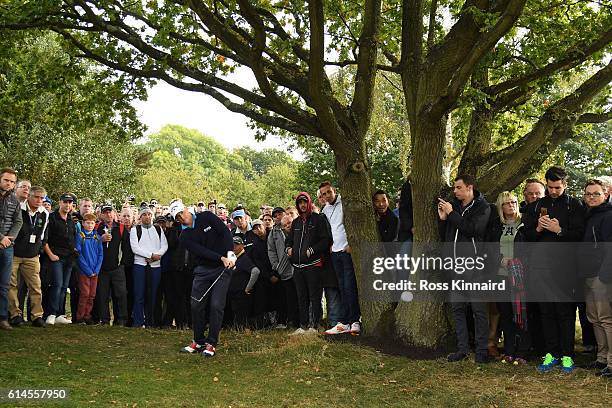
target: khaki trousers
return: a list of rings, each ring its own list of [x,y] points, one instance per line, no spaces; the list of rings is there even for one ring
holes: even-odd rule
[[[14,256],[13,260],[12,271],[8,294],[8,308],[10,319],[22,314],[18,299],[17,277],[20,272],[29,290],[29,295],[32,309],[31,312],[33,319],[35,319],[43,316],[41,287],[40,274],[40,267],[39,256],[31,258],[23,258]]]

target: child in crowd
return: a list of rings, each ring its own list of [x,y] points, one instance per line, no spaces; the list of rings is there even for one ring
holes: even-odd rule
[[[82,226],[83,228],[77,235],[75,240],[76,244],[76,249],[79,254],[78,261],[81,273],[79,277],[79,291],[80,289],[79,303],[77,311],[77,323],[93,324],[91,313],[96,294],[97,282],[103,259],[103,246],[102,241],[95,230],[96,221],[96,215],[91,213],[83,216]]]

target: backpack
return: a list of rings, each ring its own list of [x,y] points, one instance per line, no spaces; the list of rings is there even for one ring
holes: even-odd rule
[[[137,225],[136,228],[136,230],[138,242],[140,241],[142,234],[142,225]],[[159,237],[161,243],[161,227],[157,225],[154,225],[155,230],[156,230]]]

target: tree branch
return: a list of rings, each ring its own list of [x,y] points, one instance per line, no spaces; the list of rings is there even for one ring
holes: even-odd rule
[[[596,40],[589,44],[583,43],[574,45],[564,53],[564,57],[552,62],[521,77],[513,78],[498,84],[490,86],[482,91],[490,95],[496,95],[516,87],[520,87],[559,71],[571,69],[583,62],[595,53],[603,49],[612,42],[612,28],[599,36]]]
[[[323,0],[312,0],[308,2],[308,11],[310,30],[310,49],[308,79],[308,86],[310,97],[318,118],[322,123],[324,129],[336,129],[335,135],[328,134],[324,135],[328,144],[337,146],[339,136],[341,132],[335,119],[330,104],[331,93],[324,69],[324,30],[325,24],[324,15]]]
[[[470,76],[478,63],[486,53],[490,51],[493,47],[512,27],[522,12],[527,0],[509,0],[506,8],[492,29],[481,35],[464,59],[462,63],[451,79],[448,92],[444,100],[442,109],[444,110],[453,105],[464,88]]]
[[[376,74],[376,65],[378,46],[377,36],[379,31],[381,0],[365,0],[365,8],[363,14],[363,19],[361,35],[359,39],[359,50],[357,71],[355,79],[353,103],[351,105],[351,109],[359,129],[365,133],[369,125],[372,110],[373,98],[372,99]]]
[[[612,80],[612,61],[606,66],[594,74],[571,94],[553,104],[538,121],[530,132],[511,145],[490,154],[482,165],[486,169],[497,167],[503,162],[508,163],[518,155],[531,155],[543,144],[547,143],[546,137],[552,133],[554,129],[569,126],[573,126],[578,122],[581,113],[586,107]]]
[[[423,4],[422,0],[403,0],[402,14],[401,51],[399,69],[401,73],[408,114],[414,126],[416,119],[416,104],[419,81],[420,70],[422,62],[423,8]]]
[[[433,47],[435,39],[435,27],[436,17],[438,5],[438,0],[431,0],[428,29],[427,42],[427,50],[430,51]]]
[[[604,123],[612,119],[612,110],[607,112],[598,114],[596,113],[585,113],[580,116],[577,121],[578,124],[593,123]]]
[[[300,125],[281,117],[269,115],[265,115],[243,104],[235,103],[211,86],[201,83],[188,83],[172,77],[163,70],[143,70],[116,63],[105,58],[91,51],[70,34],[64,31],[55,29],[55,31],[69,41],[82,52],[84,57],[95,61],[116,70],[127,73],[134,76],[151,79],[160,79],[177,88],[189,91],[204,93],[212,97],[221,103],[229,110],[241,114],[261,123],[280,128],[297,134],[312,135],[312,131],[308,130],[308,126]],[[266,109],[267,100],[259,96],[232,84],[226,83],[228,85],[234,85],[225,89],[233,88],[233,94],[241,97],[246,101]],[[315,119],[311,118],[309,126],[313,127]]]

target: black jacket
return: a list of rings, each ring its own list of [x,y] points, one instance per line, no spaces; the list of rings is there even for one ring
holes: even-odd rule
[[[121,260],[121,264],[126,268],[131,268],[134,263],[134,255],[131,247],[130,238],[130,234],[131,228],[124,228],[123,234],[121,242],[122,255]]]
[[[58,211],[54,211],[49,215],[48,236],[48,242],[49,247],[54,254],[64,259],[75,255],[75,233],[76,235],[75,225],[69,213],[66,220],[63,220]]]
[[[580,245],[578,253],[579,267],[579,273],[581,277],[590,278],[598,276],[601,281],[605,283],[612,283],[612,204],[605,203],[601,205],[587,210],[586,217],[586,225],[583,239],[584,243]]]
[[[166,230],[166,236],[168,244],[168,251],[170,255],[168,266],[169,270],[187,274],[191,274],[196,265],[194,258],[181,241],[180,238],[185,233],[185,239],[188,239],[188,235],[193,232],[193,229],[187,229],[183,230],[179,224],[176,224]]]
[[[379,236],[382,242],[391,242],[395,241],[398,235],[398,228],[399,220],[391,210],[387,208],[387,211],[382,215],[381,215],[377,221]]]
[[[24,258],[32,258],[39,255],[43,246],[46,242],[48,234],[48,226],[45,228],[49,214],[46,212],[36,212],[34,217],[30,217],[29,211],[21,209],[23,223],[19,233],[14,242],[14,256]],[[34,243],[30,243],[30,236],[35,234],[36,238]]]
[[[228,251],[233,251],[233,242],[231,234],[226,225],[215,215],[211,212],[205,211],[196,215],[194,230],[187,234],[183,232],[180,236],[180,242],[194,257],[195,263],[199,266],[204,266],[208,268],[215,268],[223,265],[221,261],[221,257],[226,257]]]
[[[461,207],[461,202],[455,199],[452,201],[453,211],[448,215],[447,220],[439,222],[439,231],[442,242],[454,243],[449,249],[453,250],[453,255],[458,255],[462,252],[466,251],[468,247],[463,247],[460,251],[456,244],[462,242],[471,243],[468,251],[462,255],[471,256],[484,254],[484,249],[480,243],[485,241],[491,209],[484,197],[479,191],[474,190],[474,200],[464,208]]]
[[[319,264],[321,264],[323,255],[327,253],[329,249],[331,238],[328,233],[328,229],[323,215],[316,213],[311,213],[306,219],[301,216],[292,221],[291,230],[286,239],[286,248],[292,248],[292,254],[290,260],[294,267],[304,267]],[[308,257],[307,251],[310,247],[313,253]]]
[[[491,213],[485,236],[487,257],[486,261],[487,271],[493,274],[497,274],[502,258],[500,241],[503,231],[503,225],[494,204],[491,204]],[[526,238],[523,230],[524,226],[521,222],[517,227],[514,237],[514,259],[520,259],[524,265],[527,260],[527,254],[525,253],[526,245],[522,244],[526,241]]]
[[[546,196],[528,205],[523,215],[524,231],[528,242],[581,242],[584,234],[584,218],[585,212],[581,202],[574,198],[570,197],[565,193],[556,199]],[[550,218],[557,218],[562,229],[562,234],[558,235],[548,230],[541,232],[536,231],[540,214],[542,208],[546,208]]]
[[[268,282],[273,274],[272,267],[268,256],[267,245],[267,240],[261,239],[252,230],[247,232],[248,240],[251,244],[248,248],[245,247],[246,252],[260,272],[259,280],[262,280]],[[250,277],[250,270],[249,275]]]
[[[251,272],[256,266],[245,252],[240,256],[238,258],[236,262],[234,272],[233,270],[228,290],[231,293],[237,293],[243,295],[251,276]]]
[[[413,227],[413,212],[412,193],[412,189],[410,181],[406,180],[401,189],[400,195],[399,218],[399,227],[397,240],[401,242],[411,240],[413,239],[412,229]]]
[[[528,205],[522,218],[524,225],[524,232],[528,243],[538,243],[527,246],[529,253],[527,264],[528,274],[528,286],[531,293],[530,297],[543,301],[551,301],[566,302],[575,301],[574,297],[580,284],[577,280],[578,268],[576,253],[577,247],[574,243],[581,242],[584,236],[584,209],[581,202],[564,194],[554,200],[548,195]],[[542,207],[546,208],[549,217],[557,219],[562,229],[562,234],[560,235],[547,230],[540,232],[536,230]]]
[[[110,242],[103,242],[103,260],[101,268],[101,271],[112,271],[118,268],[120,264],[120,256],[122,252],[122,244],[124,236],[130,233],[125,228],[114,222],[110,230],[112,238]],[[105,224],[101,222],[98,226],[97,231],[99,235],[103,235],[104,233]]]

